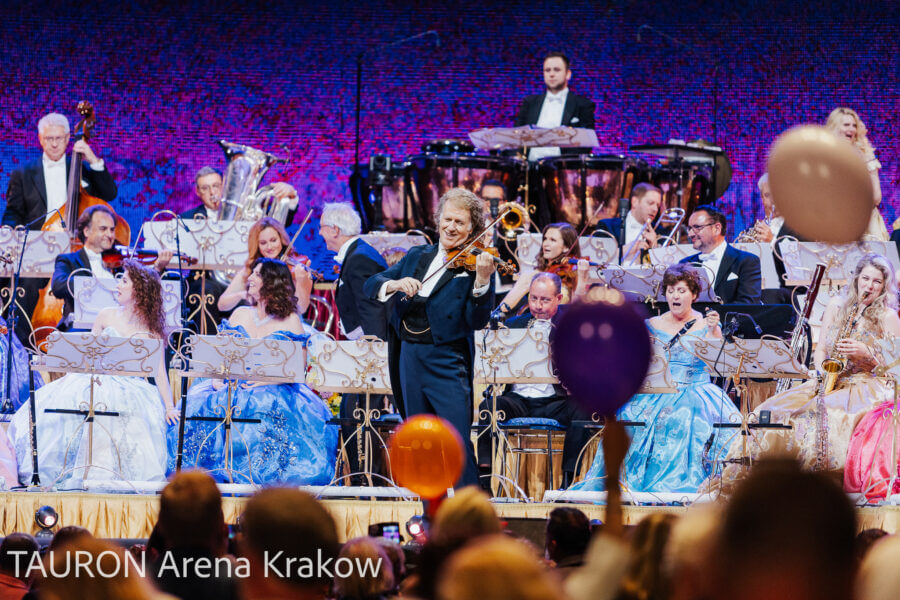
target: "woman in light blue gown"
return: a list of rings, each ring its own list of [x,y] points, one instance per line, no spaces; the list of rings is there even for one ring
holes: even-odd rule
[[[646,425],[629,427],[632,442],[623,466],[623,475],[627,489],[636,492],[675,493],[695,493],[712,472],[712,462],[721,454],[732,429],[716,429],[713,423],[734,422],[740,412],[722,389],[711,383],[703,362],[692,354],[691,349],[698,338],[721,339],[718,314],[711,310],[705,317],[691,307],[700,292],[699,278],[693,266],[678,264],[667,269],[662,282],[670,311],[646,321],[651,334],[665,344],[681,333],[668,352],[669,371],[677,389],[676,393],[635,395],[618,411],[617,418],[624,421],[642,422]],[[606,473],[602,453],[598,452],[588,474],[583,481],[571,487],[577,490],[604,490]]]
[[[129,376],[97,375],[93,388],[94,410],[119,413],[115,416],[96,415],[93,427],[93,444],[89,444],[89,429],[81,414],[44,412],[48,409],[82,410],[88,405],[91,392],[91,374],[71,373],[44,386],[36,392],[35,416],[40,480],[42,485],[60,488],[80,487],[82,479],[100,480],[165,481],[166,423],[174,424],[178,419],[161,351],[154,386],[143,377]],[[165,338],[161,286],[158,273],[135,262],[125,260],[124,273],[117,283],[116,295],[119,306],[100,310],[92,329],[92,334],[114,338]],[[27,402],[13,415],[8,432],[16,451],[20,482],[30,484],[32,472],[29,408]]]
[[[227,400],[227,389],[221,380],[198,380],[188,392],[187,399],[183,466],[205,468],[220,482],[266,484],[276,483],[322,485],[329,483],[334,473],[338,434],[337,427],[327,424],[332,415],[324,401],[304,384],[259,384],[244,382],[237,387],[231,401],[239,418],[260,419],[259,423],[232,423],[230,448],[225,448],[225,431],[222,422],[191,420],[191,416],[220,417]],[[304,342],[309,338],[297,313],[294,282],[289,268],[281,261],[260,257],[247,278],[247,296],[254,306],[237,308],[229,321],[223,321],[219,328],[220,334]],[[177,446],[177,430],[169,431],[169,470],[174,471]],[[227,449],[232,454],[231,473],[227,472],[224,457]]]

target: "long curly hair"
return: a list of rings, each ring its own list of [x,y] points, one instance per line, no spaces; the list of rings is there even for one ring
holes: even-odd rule
[[[565,222],[549,223],[542,231],[542,240],[549,230],[559,230],[564,245],[563,254],[572,257],[580,257],[581,253],[578,232],[571,224]],[[549,260],[545,259],[542,250],[540,250],[537,259],[537,267],[539,271],[544,271],[551,265],[560,261],[562,256]]]
[[[248,232],[248,258],[244,266],[249,270],[252,270],[256,260],[262,258],[259,247],[259,238],[263,230],[270,228],[274,229],[278,234],[282,243],[282,248],[281,252],[290,245],[290,239],[283,224],[271,217],[262,217],[255,223],[251,227]]]
[[[262,280],[259,293],[260,301],[264,303],[266,314],[279,319],[285,319],[298,310],[297,299],[295,295],[296,289],[290,268],[283,261],[267,258],[258,258],[254,263],[251,271],[260,265],[260,276]]]
[[[864,310],[861,322],[857,327],[857,333],[867,332],[876,337],[883,337],[885,333],[883,325],[884,317],[888,311],[896,312],[898,307],[897,288],[896,276],[893,268],[889,261],[883,256],[875,253],[870,253],[863,256],[859,261],[854,270],[851,283],[845,287],[843,302],[839,310],[829,334],[830,339],[838,333],[837,331],[846,320],[851,309],[859,300],[858,284],[860,275],[863,269],[870,266],[879,270],[883,277],[883,289],[877,298]]]
[[[856,111],[845,107],[837,107],[829,115],[826,122],[825,127],[834,133],[838,132],[841,120],[843,116],[851,116],[855,121],[857,126],[856,139],[851,143],[865,156],[875,151],[867,137],[867,129]]]
[[[134,306],[137,316],[148,330],[155,335],[161,338],[165,338],[165,315],[163,306],[162,289],[159,275],[155,269],[146,267],[137,261],[124,260],[124,269],[132,283],[133,288]]]

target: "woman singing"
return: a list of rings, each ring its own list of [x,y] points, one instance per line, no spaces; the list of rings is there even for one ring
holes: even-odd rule
[[[262,384],[246,382],[239,386],[231,400],[235,415],[249,419],[260,419],[259,423],[232,423],[230,448],[226,448],[224,427],[220,422],[189,420],[185,423],[184,464],[210,470],[219,481],[227,482],[282,483],[320,485],[328,484],[334,471],[337,443],[337,427],[328,425],[331,414],[324,401],[304,384]],[[256,260],[248,277],[246,296],[253,306],[236,308],[230,320],[222,321],[219,330],[221,335],[305,342],[308,338],[298,313],[294,279],[288,266],[280,261],[264,257]],[[206,380],[196,382],[188,392],[186,414],[190,416],[217,417],[224,414],[228,393],[221,380]],[[177,439],[177,431],[169,431],[169,470],[174,471]],[[232,473],[226,472],[223,458],[226,452],[232,453],[231,464]]]
[[[889,241],[889,236],[883,218],[879,211],[879,206],[882,199],[882,194],[878,172],[881,168],[881,164],[875,156],[873,148],[867,137],[867,129],[856,112],[848,108],[840,107],[833,110],[828,117],[825,127],[840,137],[846,138],[862,155],[871,178],[873,187],[873,209],[869,225],[863,237],[864,240],[881,241]]]
[[[814,357],[815,367],[819,373],[823,373],[823,363],[828,357],[846,360],[846,366],[838,378],[833,391],[824,395],[826,432],[820,431],[817,407],[819,382],[812,380],[773,396],[760,405],[754,412],[771,411],[771,422],[791,424],[792,430],[757,429],[758,443],[750,444],[753,452],[779,451],[797,453],[807,468],[819,464],[830,470],[841,471],[845,467],[851,435],[865,413],[881,403],[891,400],[892,388],[872,373],[878,364],[875,352],[875,339],[900,336],[900,319],[897,314],[897,291],[894,271],[887,259],[877,254],[867,254],[857,264],[851,281],[840,296],[831,301],[826,308]],[[738,456],[740,450],[734,445],[729,452],[730,457]],[[823,441],[825,454],[821,455]]]
[[[85,475],[84,467],[91,464],[97,467],[90,470],[90,479],[111,479],[120,477],[133,481],[161,481],[165,479],[166,424],[176,424],[178,417],[164,363],[164,352],[161,352],[153,386],[141,377],[71,373],[41,388],[36,394],[36,425],[39,467],[42,484],[60,487]],[[115,288],[118,307],[101,309],[93,325],[91,334],[116,338],[142,338],[165,339],[162,293],[158,272],[126,259],[123,274]],[[29,408],[26,403],[13,415],[8,434],[16,449],[20,481],[30,483],[32,472]],[[94,409],[118,414],[94,417],[92,445],[89,439],[89,429],[82,414],[44,412],[48,409],[84,409],[89,403],[92,392]]]
[[[630,428],[633,440],[626,457],[623,470],[627,487],[635,491],[664,493],[669,492],[694,493],[712,472],[712,462],[723,450],[726,434],[714,427],[714,423],[736,422],[739,415],[732,401],[722,389],[711,383],[704,363],[691,352],[698,338],[721,339],[718,313],[710,310],[705,316],[692,308],[701,291],[699,275],[691,265],[677,264],[667,268],[662,281],[670,311],[646,321],[650,334],[666,345],[678,338],[668,349],[669,372],[678,390],[674,393],[634,395],[618,412],[617,419],[646,423],[641,427]],[[605,488],[606,471],[602,453],[598,453],[586,478],[571,489],[593,490]]]
[[[270,217],[263,217],[250,228],[248,235],[248,258],[243,269],[237,274],[219,298],[217,304],[220,311],[230,311],[242,301],[248,301],[247,283],[252,265],[261,257],[265,258],[281,260],[285,250],[290,244],[290,239],[283,225],[278,221]],[[308,270],[300,262],[291,266],[299,314],[306,312],[313,283]],[[298,255],[291,249],[283,260],[292,264]]]
[[[547,225],[542,232],[541,250],[537,260],[537,269],[522,272],[515,284],[499,306],[504,315],[513,314],[528,293],[533,277],[540,272],[552,272],[560,276],[564,286],[563,302],[568,303],[583,296],[586,292],[589,264],[587,260],[579,259],[577,265],[568,264],[569,257],[579,258],[581,254],[577,231],[571,224],[559,222]]]

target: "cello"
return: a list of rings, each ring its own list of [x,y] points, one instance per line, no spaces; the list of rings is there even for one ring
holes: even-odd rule
[[[126,246],[130,244],[130,228],[127,222],[118,215],[106,201],[88,194],[81,188],[83,158],[80,152],[72,152],[70,169],[68,174],[67,197],[64,206],[47,218],[41,229],[43,231],[68,231],[70,238],[72,251],[80,250],[83,245],[76,235],[75,227],[79,216],[91,206],[102,204],[108,207],[116,216],[115,238],[117,243]],[[54,297],[51,290],[52,280],[41,291],[31,321],[35,349],[43,349],[46,338],[56,327],[63,315],[64,300]],[[81,118],[74,127],[73,134],[74,141],[81,139],[88,141],[92,136],[96,120],[93,107],[88,101],[81,101],[76,108]]]

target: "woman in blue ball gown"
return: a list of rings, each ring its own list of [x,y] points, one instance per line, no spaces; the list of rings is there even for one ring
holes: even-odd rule
[[[260,419],[259,423],[233,423],[229,450],[232,454],[230,474],[225,467],[225,432],[221,422],[190,420],[191,416],[220,417],[227,400],[227,389],[221,379],[196,381],[187,396],[183,465],[207,469],[218,481],[256,484],[279,483],[316,485],[328,484],[334,473],[338,435],[337,427],[327,424],[332,415],[324,401],[304,384],[264,384],[244,382],[237,386],[231,401],[239,418]],[[219,334],[305,342],[308,338],[298,314],[294,283],[289,267],[280,261],[261,257],[255,262],[247,280],[247,297],[254,305],[236,309],[230,318],[219,325]],[[174,471],[178,432],[173,428],[169,433],[169,470]]]
[[[633,439],[623,466],[623,475],[627,489],[637,492],[676,493],[695,493],[711,474],[713,461],[721,454],[732,429],[717,429],[712,424],[722,422],[736,422],[740,413],[722,389],[711,383],[703,362],[692,354],[691,349],[698,338],[721,339],[718,314],[711,310],[705,317],[691,307],[700,292],[700,280],[694,268],[688,265],[677,264],[666,270],[662,282],[670,311],[646,321],[650,334],[666,345],[693,320],[694,324],[668,350],[669,371],[678,391],[674,393],[634,395],[618,412],[617,418],[624,421],[644,422],[645,426],[629,427]],[[581,490],[604,490],[606,473],[602,453],[598,452],[587,476],[571,488]]]
[[[83,409],[88,404],[92,391],[91,374],[71,373],[44,386],[36,392],[35,417],[40,480],[42,485],[62,488],[80,487],[82,479],[101,480],[122,479],[130,481],[165,481],[166,426],[177,423],[178,418],[164,364],[164,355],[160,353],[155,379],[155,386],[142,377],[130,376],[97,375],[93,387],[94,409],[118,413],[114,416],[97,415],[94,419],[92,444],[84,416],[79,414],[44,412],[48,409]],[[117,282],[116,297],[119,306],[101,309],[93,325],[91,334],[113,338],[165,338],[162,293],[158,272],[135,262],[125,260],[123,276]],[[8,432],[17,454],[20,481],[25,485],[31,481],[32,467],[29,407],[26,402],[13,416]]]

